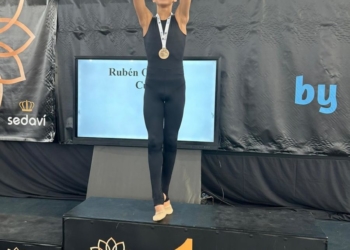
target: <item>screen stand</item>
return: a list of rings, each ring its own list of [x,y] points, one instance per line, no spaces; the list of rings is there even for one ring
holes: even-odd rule
[[[148,163],[148,148],[124,147],[117,147],[95,146],[94,149],[92,163],[88,185],[87,198],[92,196],[99,197],[120,198],[152,200],[150,179]],[[171,183],[169,191],[169,196],[171,200],[177,202],[199,204],[201,199],[201,150],[186,150],[178,149]]]

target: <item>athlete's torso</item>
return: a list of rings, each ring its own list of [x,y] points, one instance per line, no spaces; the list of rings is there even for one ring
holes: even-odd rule
[[[151,21],[147,32],[144,38],[144,42],[148,61],[147,74],[147,78],[168,79],[174,78],[183,77],[183,60],[184,52],[186,41],[186,36],[180,29],[177,21],[174,14],[173,16],[172,14],[169,30],[166,46],[170,53],[169,57],[164,60],[159,57],[159,52],[162,48],[162,45],[158,26],[156,17],[153,17]],[[166,19],[162,23],[163,30],[165,30]]]

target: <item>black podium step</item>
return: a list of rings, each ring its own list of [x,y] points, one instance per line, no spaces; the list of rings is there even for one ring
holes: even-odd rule
[[[317,227],[311,214],[304,212],[297,212],[286,210],[276,210],[239,208],[224,206],[197,205],[173,203],[174,214],[166,217],[163,221],[157,223],[152,221],[153,209],[151,201],[91,197],[67,213],[63,217],[63,245],[65,250],[92,249],[107,249],[106,244],[112,249],[117,244],[116,250],[183,250],[254,250],[323,250],[327,249],[327,236]]]
[[[62,249],[62,215],[80,203],[82,201],[60,200],[39,199],[29,198],[20,198],[0,197],[0,250],[12,250],[16,249],[21,250],[58,250]]]
[[[9,249],[11,250],[15,249],[22,250],[20,249],[37,250],[57,250],[61,249],[62,241],[61,243],[62,222],[62,218],[43,216],[33,216],[14,214],[16,215],[0,214],[0,219],[2,226],[0,229],[0,248],[5,250]]]

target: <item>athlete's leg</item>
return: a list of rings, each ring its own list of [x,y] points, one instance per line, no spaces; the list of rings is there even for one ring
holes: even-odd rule
[[[162,167],[163,157],[162,153],[163,137],[163,130],[164,108],[164,102],[161,97],[157,88],[153,88],[148,84],[146,84],[144,98],[144,110],[143,108],[145,122],[148,133],[148,159],[151,182],[152,190],[152,197],[154,202],[154,206],[163,205],[164,201],[162,191],[162,185],[161,181],[162,175]]]
[[[172,91],[165,103],[164,117],[165,121],[164,128],[164,141],[163,160],[162,183],[162,188],[163,192],[166,196],[166,202],[169,198],[168,192],[177,152],[177,144],[178,134],[182,121],[184,111],[185,101],[185,91],[186,87],[184,81],[180,81],[180,83],[177,83],[178,87]]]

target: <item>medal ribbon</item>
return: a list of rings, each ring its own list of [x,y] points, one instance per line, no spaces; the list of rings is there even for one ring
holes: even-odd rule
[[[165,49],[166,47],[167,40],[170,24],[173,13],[171,13],[171,14],[168,18],[166,24],[164,32],[163,29],[161,22],[160,17],[158,14],[156,15],[157,19],[158,26],[159,28],[160,36],[162,44],[162,48]]]

